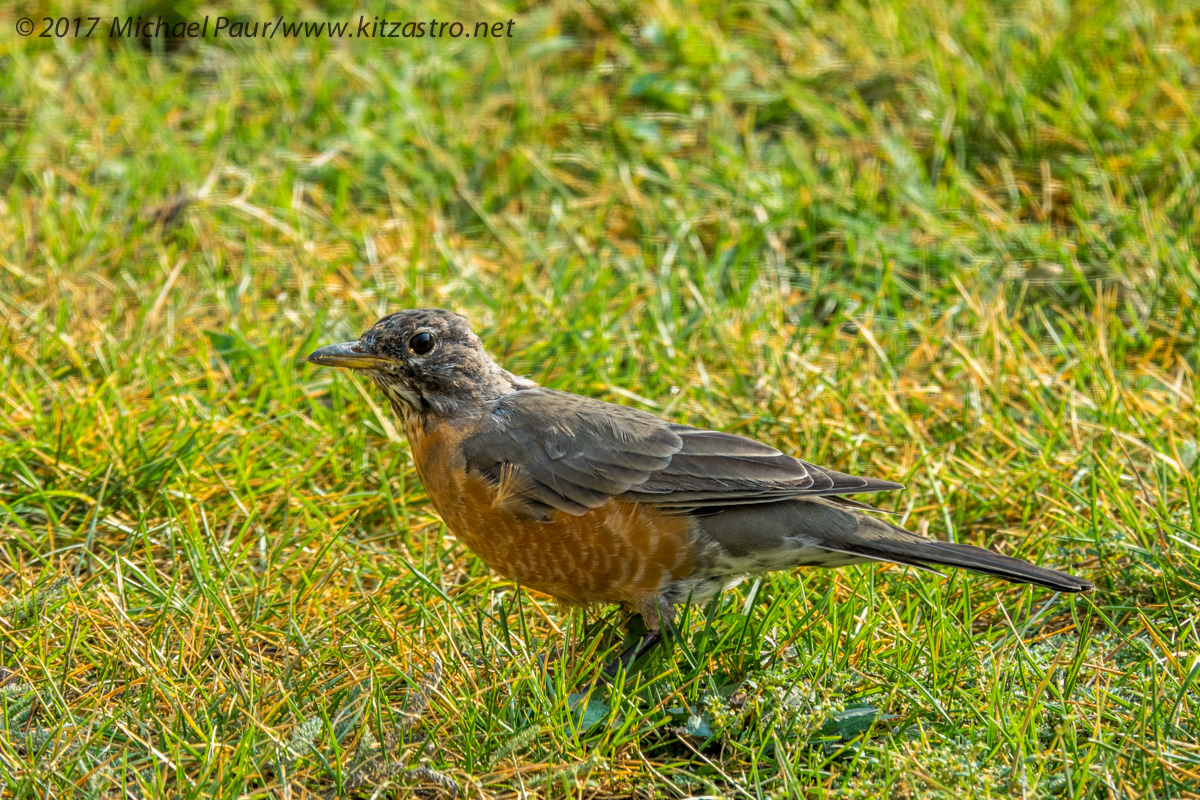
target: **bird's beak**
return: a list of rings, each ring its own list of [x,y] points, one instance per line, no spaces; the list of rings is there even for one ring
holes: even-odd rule
[[[329,366],[353,369],[368,369],[388,365],[393,363],[391,359],[366,353],[358,342],[346,342],[323,347],[310,354],[307,358],[307,362],[325,366]]]

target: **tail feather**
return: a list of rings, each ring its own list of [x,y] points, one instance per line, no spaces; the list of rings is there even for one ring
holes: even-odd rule
[[[939,541],[919,536],[887,522],[857,513],[859,525],[857,541],[843,543],[839,550],[869,558],[925,568],[953,567],[993,576],[1015,583],[1029,583],[1062,592],[1085,592],[1095,587],[1090,581],[1065,573],[1037,566],[1020,559],[1000,554],[977,546]]]
[[[833,551],[852,557],[824,564],[831,566],[870,560],[893,562],[926,569],[953,567],[990,575],[1015,583],[1029,583],[1062,592],[1082,592],[1094,589],[1092,582],[1058,571],[1039,567],[1019,559],[974,546],[940,541],[915,534],[845,503],[831,502],[832,498],[804,498],[754,506],[731,507],[709,516],[697,517],[697,525],[739,563],[762,563],[764,569],[777,569],[806,564],[819,564],[811,555],[813,550]],[[780,554],[795,551],[799,556],[792,564]]]

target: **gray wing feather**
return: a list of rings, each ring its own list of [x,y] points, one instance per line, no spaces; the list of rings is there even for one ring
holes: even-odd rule
[[[538,388],[519,392],[492,402],[485,423],[461,445],[468,468],[499,484],[504,466],[517,471],[532,514],[543,517],[548,506],[578,516],[614,497],[685,509],[760,503],[804,495],[841,494],[899,489],[899,484],[847,475],[794,459],[769,446],[741,436],[670,423],[645,412],[563,392]]]

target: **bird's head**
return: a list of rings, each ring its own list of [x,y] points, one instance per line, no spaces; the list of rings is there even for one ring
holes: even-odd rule
[[[403,419],[425,414],[454,415],[466,407],[507,394],[529,383],[506,372],[492,360],[464,317],[441,309],[414,309],[394,313],[379,320],[356,341],[330,345],[316,350],[305,360],[315,364],[364,371],[387,396],[397,414]]]

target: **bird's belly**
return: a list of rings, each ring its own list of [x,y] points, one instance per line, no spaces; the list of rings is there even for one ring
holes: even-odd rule
[[[541,591],[567,603],[618,602],[632,603],[658,594],[660,590],[690,573],[692,565],[690,519],[684,515],[669,514],[648,506],[613,499],[579,517],[557,511],[540,521],[509,507],[494,505],[494,489],[481,478],[462,471],[456,475],[422,476],[432,503],[452,533],[496,572],[529,588]]]

